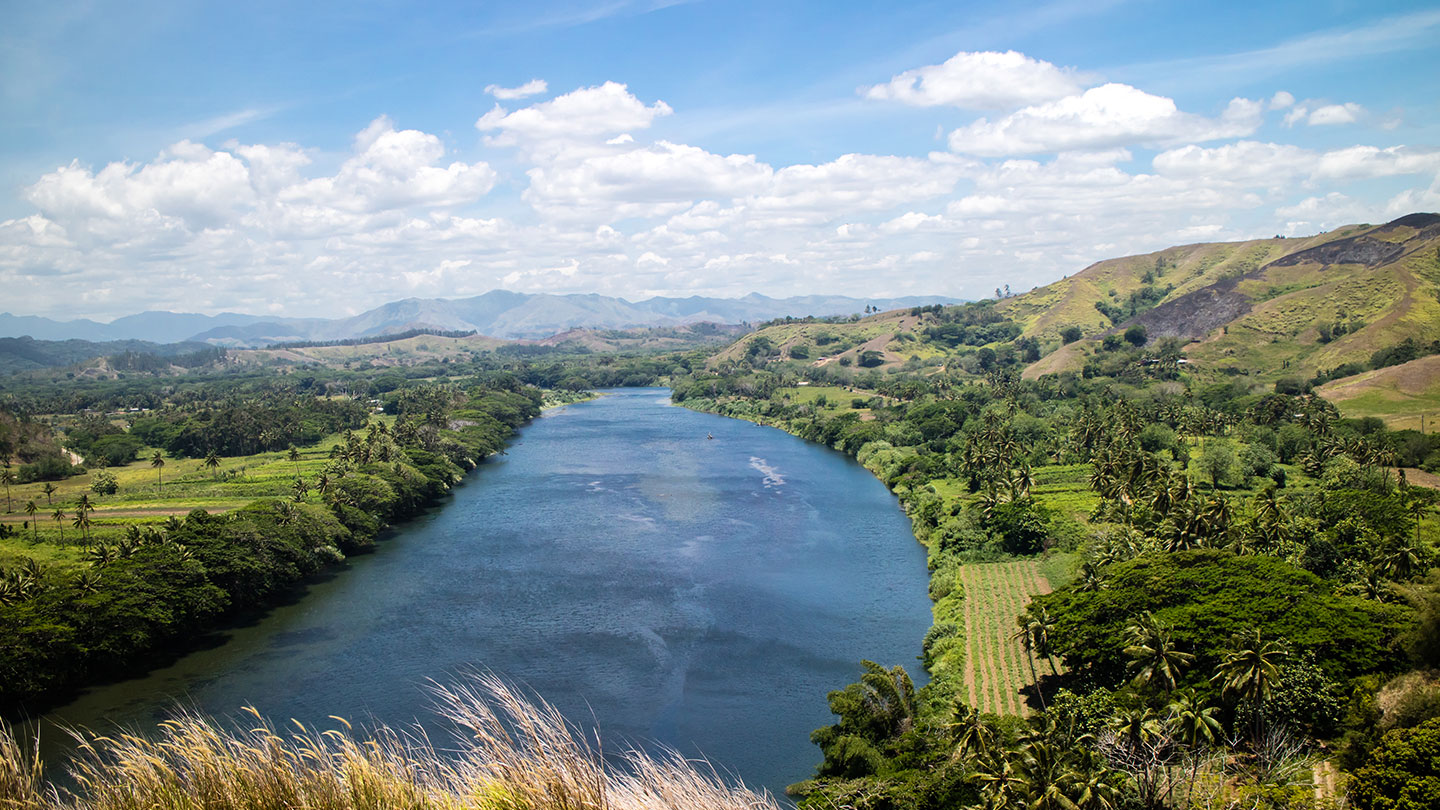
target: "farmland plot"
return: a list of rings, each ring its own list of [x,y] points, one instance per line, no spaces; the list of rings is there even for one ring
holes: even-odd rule
[[[1034,595],[1048,593],[1051,587],[1041,574],[1038,562],[1030,560],[962,566],[961,577],[965,593],[964,608],[967,651],[965,665],[965,683],[968,704],[984,712],[1023,715],[1028,713],[1021,690],[1031,683],[1032,662],[1036,672],[1048,671],[1048,665],[1041,659],[1030,660],[1020,642],[1013,637],[1017,629],[1016,620]]]

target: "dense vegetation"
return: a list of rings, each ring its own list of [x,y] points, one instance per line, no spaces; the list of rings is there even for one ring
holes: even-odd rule
[[[703,352],[617,355],[576,345],[506,347],[387,368],[368,361],[276,369],[210,366],[176,378],[30,379],[0,395],[0,449],[21,465],[29,498],[41,481],[70,481],[75,451],[91,469],[108,466],[126,483],[149,469],[160,492],[165,457],[195,459],[218,484],[243,479],[252,454],[269,453],[266,470],[295,458],[294,486],[227,507],[223,516],[197,510],[160,526],[99,528],[55,519],[71,555],[50,561],[7,558],[0,583],[0,683],[9,702],[124,670],[141,650],[174,648],[234,613],[269,603],[330,561],[366,548],[382,525],[420,509],[536,410],[541,388],[574,396],[593,387],[670,384],[679,404],[777,426],[855,457],[898,495],[930,562],[934,624],[917,651],[931,679],[918,689],[903,666],[865,661],[859,680],[828,697],[837,721],[813,736],[823,756],[814,778],[794,787],[804,807],[1305,807],[1348,797],[1358,807],[1420,807],[1433,795],[1435,722],[1440,717],[1440,573],[1435,570],[1436,492],[1410,483],[1395,467],[1440,471],[1440,435],[1388,430],[1380,419],[1343,419],[1332,404],[1309,393],[1316,380],[1255,378],[1234,366],[1197,370],[1182,344],[1130,320],[1168,299],[1170,265],[1157,259],[1146,277],[1093,303],[1108,325],[1076,317],[1047,333],[1033,331],[1021,297],[866,318],[780,320],[709,358]],[[1023,645],[1025,715],[985,715],[964,682],[973,622],[1002,613],[1007,639]],[[1045,573],[1053,591],[1018,609],[1019,601],[977,606],[978,567],[1001,561]],[[1018,373],[1063,345],[1090,338],[1073,356],[1072,371],[1022,381]],[[1374,369],[1434,352],[1428,341],[1402,341],[1371,355]],[[111,470],[89,474],[96,495],[117,484]],[[1338,785],[1316,775],[1337,766],[1349,777]],[[1334,324],[1313,339],[1337,342]],[[1347,321],[1339,331],[1351,336],[1365,324]],[[43,513],[24,524],[36,537]]]
[[[771,424],[853,455],[896,492],[929,552],[935,623],[920,650],[931,681],[917,690],[904,669],[865,662],[862,680],[829,695],[838,722],[813,734],[824,758],[815,779],[793,787],[805,807],[944,807],[983,802],[988,806],[1073,807],[1306,806],[1325,797],[1311,786],[1309,767],[1328,746],[1359,780],[1393,756],[1381,741],[1407,738],[1440,712],[1440,685],[1434,678],[1440,578],[1425,579],[1435,562],[1436,493],[1396,478],[1393,466],[1436,466],[1437,437],[1387,429],[1377,420],[1346,420],[1319,397],[1257,391],[1245,382],[1202,383],[1188,378],[1178,343],[1164,345],[1157,363],[1139,333],[1078,373],[1022,381],[998,362],[979,380],[965,369],[920,374],[786,363],[774,353],[723,359],[672,383],[675,400],[691,407]],[[1042,663],[1029,692],[1030,718],[983,716],[965,702],[962,567],[1039,554],[1066,567],[1054,591],[1014,618],[1014,636]],[[952,315],[931,313],[933,338],[963,343],[970,329],[1004,329],[1004,322],[971,305]]]
[[[410,386],[388,396],[384,407],[394,418],[372,418],[370,406],[356,400],[258,390],[247,396],[231,391],[215,402],[191,391],[129,420],[128,430],[97,414],[78,415],[69,425],[66,441],[103,464],[129,462],[142,446],[152,453],[157,486],[162,493],[165,454],[203,459],[219,477],[221,458],[289,446],[297,474],[284,491],[215,516],[197,508],[158,527],[135,524],[92,535],[92,496],[86,492],[72,507],[55,508],[58,541],[47,533],[46,541],[61,549],[83,547],[85,565],[42,564],[35,559],[0,572],[0,704],[9,710],[53,698],[67,688],[124,673],[159,653],[178,649],[228,616],[264,608],[325,566],[370,548],[382,527],[413,514],[454,485],[479,460],[500,450],[514,429],[540,412],[541,393],[506,374],[459,382]],[[48,428],[32,420],[3,417],[0,438],[17,458],[46,458],[56,443]],[[299,448],[340,432],[313,477],[299,475]],[[55,506],[48,495],[42,512],[26,507],[33,519],[24,526],[39,539],[39,523]],[[107,479],[95,474],[91,488],[98,496]],[[66,538],[63,528],[72,513],[76,530]]]

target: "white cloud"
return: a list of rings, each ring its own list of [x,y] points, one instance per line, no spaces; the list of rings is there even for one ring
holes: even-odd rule
[[[282,202],[322,205],[349,212],[361,213],[413,206],[453,206],[474,201],[488,193],[494,185],[496,174],[488,164],[455,162],[443,167],[436,165],[444,156],[445,148],[437,136],[415,130],[396,131],[388,117],[380,116],[355,138],[355,155],[346,161],[335,176],[315,179],[285,188],[277,196]]]
[[[1309,114],[1307,121],[1310,125],[1333,125],[1355,123],[1364,112],[1364,108],[1360,105],[1355,103],[1338,104],[1326,105],[1318,108]]]
[[[524,145],[536,155],[561,151],[572,141],[588,142],[648,128],[656,118],[669,115],[674,111],[661,100],[648,106],[629,92],[625,84],[607,82],[602,85],[578,89],[545,102],[510,112],[498,105],[477,120],[475,126],[482,132],[499,132],[486,138],[487,143],[496,146]]]
[[[1212,148],[1206,148],[1191,144],[1159,153],[1151,163],[1161,175],[1178,178],[1220,180],[1227,182],[1268,184],[1291,181],[1314,170],[1317,156],[1314,152],[1291,145],[1250,141],[1241,141]]]
[[[558,160],[529,170],[530,182],[524,198],[537,208],[558,215],[597,217],[608,222],[638,216],[655,216],[679,213],[701,198],[732,198],[746,195],[767,187],[774,170],[751,155],[719,155],[691,146],[660,141],[653,145],[585,156],[577,160]]]
[[[1261,122],[1261,103],[1241,98],[1233,99],[1219,118],[1211,119],[1179,111],[1173,99],[1150,94],[1125,84],[1110,83],[1056,101],[1025,108],[993,122],[985,118],[951,132],[948,145],[956,152],[993,157],[1009,155],[1109,148],[1130,145],[1159,145],[1189,141],[1203,141],[1244,136],[1254,132]]]
[[[1440,207],[1440,149],[1360,145],[1328,151],[1243,138],[1269,109],[1322,108],[1278,93],[1263,102],[1238,99],[1216,118],[1183,112],[1173,100],[1124,85],[1107,85],[1045,101],[955,131],[956,151],[916,155],[840,153],[789,165],[646,134],[658,118],[673,114],[663,100],[642,101],[621,84],[607,82],[511,111],[498,107],[477,121],[485,145],[462,161],[439,135],[399,129],[383,115],[363,130],[334,167],[321,148],[282,143],[211,146],[182,140],[147,162],[117,162],[94,169],[74,162],[39,176],[24,193],[34,212],[0,223],[0,289],[13,290],[35,310],[74,316],[115,315],[146,308],[328,315],[314,291],[337,290],[353,310],[405,295],[463,296],[502,286],[521,291],[597,292],[617,295],[848,292],[983,294],[1000,284],[1023,290],[1100,259],[1200,240],[1248,238]],[[939,81],[949,75],[914,73],[913,81],[884,90],[960,99],[962,92]],[[502,148],[503,179],[486,158]],[[1385,183],[1382,199],[1370,179],[1406,177]],[[516,194],[485,196],[502,182]]]
[[[1003,110],[1058,99],[1081,91],[1073,72],[1015,51],[997,52],[961,52],[940,64],[901,72],[887,83],[861,88],[867,98],[878,100],[893,100],[916,106],[950,106],[979,110]]]
[[[1327,152],[1319,160],[1314,173],[1316,179],[1329,180],[1350,180],[1413,174],[1423,174],[1440,171],[1440,149],[1430,148],[1414,148],[1402,146],[1383,148],[1362,145]]]
[[[1328,104],[1310,99],[1308,99],[1289,110],[1284,119],[1285,126],[1293,126],[1300,122],[1311,126],[1324,125],[1340,125],[1354,123],[1360,119],[1366,112],[1365,108],[1357,103],[1349,102],[1341,104]]]
[[[518,99],[547,92],[549,86],[545,80],[536,78],[514,88],[507,88],[493,84],[486,86],[485,92],[500,100],[511,100]]]
[[[1291,93],[1282,90],[1275,93],[1269,104],[1270,109],[1275,110],[1288,108],[1295,104],[1295,98]]]

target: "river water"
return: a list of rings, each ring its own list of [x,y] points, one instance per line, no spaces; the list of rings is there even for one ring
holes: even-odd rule
[[[289,717],[331,728],[330,715],[403,726],[419,721],[435,730],[426,680],[450,681],[468,670],[487,669],[540,694],[581,726],[599,728],[608,746],[657,743],[707,757],[723,771],[779,794],[786,784],[810,777],[820,757],[807,735],[832,720],[824,695],[858,678],[861,658],[906,665],[919,681],[918,645],[930,622],[925,558],[893,496],[863,468],[843,455],[772,429],[672,406],[665,389],[618,389],[601,398],[549,412],[522,431],[504,455],[485,462],[442,506],[405,525],[373,554],[351,559],[336,576],[312,585],[303,598],[146,677],[98,688],[50,715],[51,720],[97,728],[152,725],[180,700],[211,714],[231,715],[247,704],[280,723]]]

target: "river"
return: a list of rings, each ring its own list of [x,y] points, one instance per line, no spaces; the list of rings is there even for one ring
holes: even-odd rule
[[[599,399],[551,411],[522,430],[505,455],[487,460],[441,506],[404,525],[374,553],[354,558],[298,600],[145,677],[97,688],[51,714],[49,720],[98,728],[152,724],[180,700],[211,714],[230,715],[246,704],[277,721],[293,718],[331,728],[330,714],[403,726],[420,720],[434,730],[426,679],[451,680],[472,669],[487,669],[538,693],[578,724],[598,727],[608,744],[665,744],[687,754],[704,754],[720,769],[776,793],[811,774],[820,757],[807,735],[831,721],[825,694],[859,678],[861,658],[906,665],[919,682],[918,645],[930,622],[925,558],[892,494],[853,460],[780,431],[672,406],[665,389],[617,389]]]

